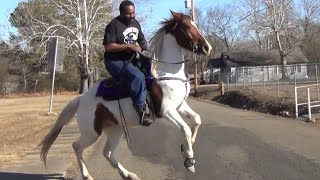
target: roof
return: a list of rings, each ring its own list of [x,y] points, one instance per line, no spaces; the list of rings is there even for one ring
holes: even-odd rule
[[[227,60],[233,62],[237,65],[242,66],[257,66],[270,65],[281,64],[280,59],[279,50],[241,50],[243,51],[239,51],[223,53],[224,56],[224,60]],[[309,61],[303,53],[299,47],[296,47],[286,56],[287,64],[292,64],[305,63],[309,62]],[[209,60],[208,65],[208,66],[217,67],[223,67],[224,63],[222,65],[221,61],[224,61],[220,58],[217,58]]]

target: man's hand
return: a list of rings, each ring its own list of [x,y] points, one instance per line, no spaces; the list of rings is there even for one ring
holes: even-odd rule
[[[136,52],[142,52],[142,47],[141,49],[140,45],[132,44],[128,44],[128,48],[133,51]]]
[[[108,52],[119,52],[129,50],[136,52],[142,52],[142,48],[139,45],[135,44],[124,44],[110,43],[112,44],[105,45],[105,51]]]

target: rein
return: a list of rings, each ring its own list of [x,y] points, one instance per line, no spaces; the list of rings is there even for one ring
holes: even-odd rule
[[[168,64],[182,64],[188,62],[189,60],[182,61],[178,62],[170,63],[172,62],[159,61],[160,60],[157,61],[153,59],[150,59],[154,62],[158,62]]]
[[[177,80],[181,81],[185,83],[189,82],[189,78],[185,79],[177,77],[161,77],[157,78],[154,78],[156,82],[157,81],[170,80]]]

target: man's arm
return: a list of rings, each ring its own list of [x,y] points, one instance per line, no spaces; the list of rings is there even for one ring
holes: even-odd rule
[[[142,49],[143,50],[147,49],[147,42],[145,38],[144,33],[142,31],[140,24],[139,25],[139,33],[137,41],[140,46]]]
[[[122,44],[114,43],[110,43],[105,45],[105,51],[108,52],[119,52],[123,51],[130,50],[137,52],[141,52],[142,50],[142,49],[139,45],[131,44]]]

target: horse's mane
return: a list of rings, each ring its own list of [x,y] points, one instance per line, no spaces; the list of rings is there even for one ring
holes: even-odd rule
[[[161,52],[161,49],[163,41],[163,37],[165,34],[169,25],[170,25],[174,22],[173,18],[169,19],[165,19],[164,21],[160,22],[161,26],[158,30],[153,33],[153,35],[150,40],[150,45],[148,49],[152,52],[152,58],[157,61],[158,60],[159,52]]]

